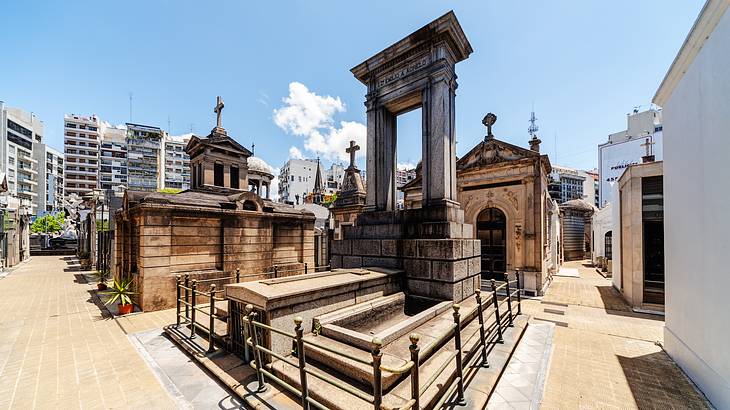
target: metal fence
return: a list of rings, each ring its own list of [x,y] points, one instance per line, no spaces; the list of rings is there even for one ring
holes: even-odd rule
[[[216,307],[225,306],[230,309],[227,299],[223,297],[224,293],[223,285],[227,284],[244,282],[252,278],[279,278],[282,274],[301,273],[307,274],[311,272],[306,262],[302,268],[284,269],[276,265],[266,272],[242,274],[238,268],[232,275],[206,279],[193,279],[190,274],[178,275],[176,283],[176,326],[184,325],[190,328],[190,338],[195,338],[197,330],[203,332],[208,338],[208,352],[214,351],[216,345],[235,351],[242,351],[246,356],[244,339],[226,333],[222,335],[216,334],[216,320],[226,321],[230,318],[235,321],[239,316],[219,313]],[[328,269],[330,266],[319,266],[314,268],[315,272]],[[240,328],[235,322],[232,328]],[[203,290],[206,285],[209,290]],[[201,320],[200,314],[205,315]]]
[[[293,333],[278,329],[261,322],[258,313],[251,304],[247,305],[241,317],[242,333],[246,346],[250,348],[246,355],[257,376],[258,390],[266,390],[265,377],[299,398],[304,409],[316,408],[327,409],[325,405],[311,396],[308,386],[308,378],[313,377],[368,402],[377,410],[382,408],[384,394],[382,383],[382,371],[398,375],[410,374],[411,398],[398,409],[421,409],[421,399],[425,392],[444,374],[451,363],[455,363],[454,369],[447,379],[452,381],[447,388],[439,391],[435,408],[439,408],[450,398],[455,395],[456,403],[466,405],[464,391],[464,370],[473,364],[480,356],[482,365],[488,365],[489,345],[503,342],[503,329],[513,326],[513,318],[521,313],[521,301],[519,275],[517,271],[516,280],[510,281],[506,273],[504,282],[499,285],[492,279],[489,295],[483,300],[481,290],[476,290],[476,312],[472,311],[467,315],[468,320],[461,321],[460,304],[453,304],[453,325],[422,352],[418,346],[419,336],[415,333],[410,335],[410,360],[398,369],[382,365],[382,341],[377,338],[372,339],[371,359],[366,360],[303,338],[302,317],[295,317]],[[372,368],[372,393],[345,383],[323,372],[307,362],[305,346],[310,346],[356,362]],[[299,369],[300,388],[293,386],[280,378],[268,369],[273,357]],[[292,357],[285,357],[262,345],[268,331],[292,339]],[[432,353],[449,343],[454,343],[454,350],[436,370],[423,375],[419,371],[420,367],[432,358]],[[479,320],[477,328],[467,335],[463,330],[475,320]],[[474,342],[476,337],[476,342],[470,350],[464,351],[463,346]],[[516,299],[516,313],[513,309],[513,299]],[[425,380],[421,382],[421,376],[426,376]],[[516,289],[509,285],[516,284]]]

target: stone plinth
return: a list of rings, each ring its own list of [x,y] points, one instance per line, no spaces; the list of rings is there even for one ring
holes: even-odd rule
[[[226,298],[243,305],[250,304],[264,317],[259,319],[278,329],[293,331],[295,316],[302,316],[305,333],[311,331],[313,318],[343,308],[401,291],[401,282],[402,272],[391,269],[336,269],[331,271],[290,277],[227,285],[225,289]],[[292,340],[275,334],[265,341],[276,353],[284,355],[290,354]]]

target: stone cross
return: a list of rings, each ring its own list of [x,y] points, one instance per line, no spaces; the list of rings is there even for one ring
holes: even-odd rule
[[[346,152],[350,154],[350,167],[355,167],[355,159],[356,151],[360,149],[359,145],[356,145],[355,141],[351,139],[349,148],[346,148]]]
[[[221,118],[222,110],[224,107],[224,103],[221,97],[222,96],[217,96],[217,100],[216,105],[214,109],[214,111],[217,115],[217,127],[221,129]]]
[[[488,113],[483,119],[482,123],[487,127],[487,134],[486,139],[489,139],[494,138],[492,131],[492,126],[496,123],[497,117],[496,115],[492,113]]]
[[[646,148],[646,156],[648,156],[652,155],[651,150],[652,152],[652,146],[656,143],[652,141],[651,142],[651,137],[647,137],[645,141],[646,142],[640,145]]]

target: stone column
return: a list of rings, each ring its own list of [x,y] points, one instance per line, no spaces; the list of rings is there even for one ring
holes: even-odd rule
[[[396,117],[384,107],[378,107],[368,111],[367,148],[367,192],[366,203],[368,210],[391,211],[395,209],[395,197],[396,183],[395,179],[396,159]]]
[[[429,85],[423,90],[422,99],[423,131],[422,158],[428,159],[422,162],[423,178],[423,202],[424,206],[439,204],[451,201],[456,202],[456,173],[454,123],[455,116],[454,108],[456,83],[444,72],[433,79]]]

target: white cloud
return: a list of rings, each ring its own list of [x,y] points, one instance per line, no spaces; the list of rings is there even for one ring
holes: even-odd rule
[[[336,127],[334,118],[335,114],[345,112],[345,105],[339,97],[321,96],[311,91],[303,84],[293,81],[289,86],[289,95],[283,99],[284,106],[274,110],[274,123],[289,134],[305,137],[304,148],[313,154],[332,161],[349,161],[349,155],[345,151],[352,139],[362,148],[357,152],[358,157],[363,157],[365,153],[366,135],[366,127],[362,123],[351,121],[340,121]],[[289,158],[303,157],[301,151],[295,147],[291,147],[289,153]]]
[[[297,147],[293,146],[292,145],[289,149],[289,159],[303,159],[304,157],[302,153]]]
[[[411,162],[407,161],[408,162],[398,163],[397,165],[397,169],[400,170],[410,170],[415,169],[417,165]]]
[[[272,168],[272,172],[274,176],[270,183],[270,199],[275,202],[278,202],[279,196],[279,191],[278,193],[279,185],[279,178],[280,168]]]

